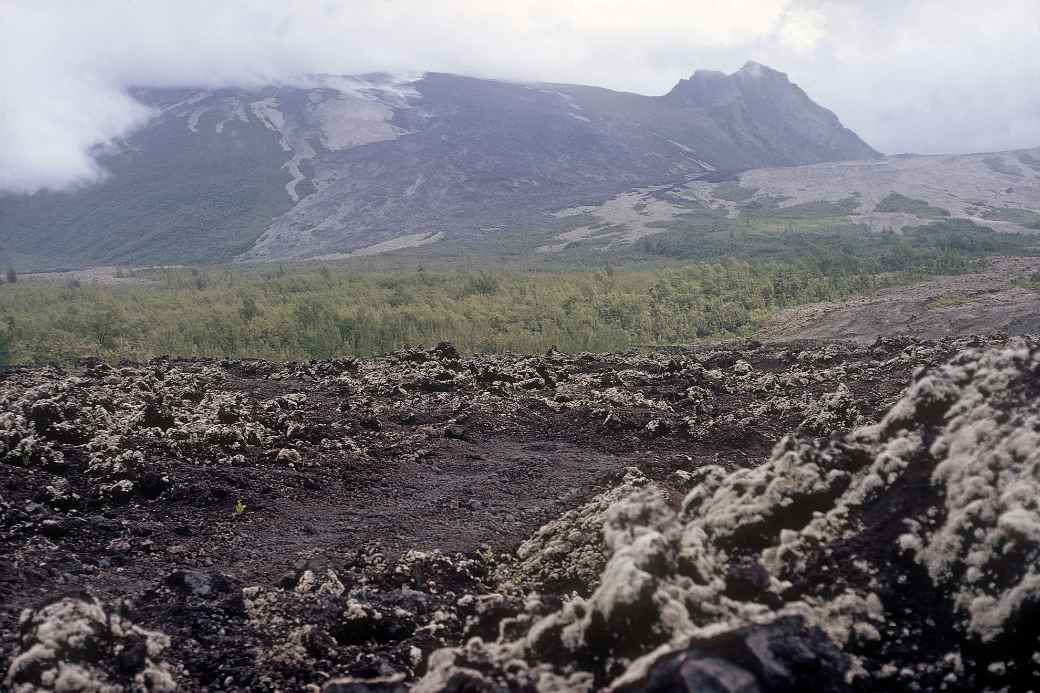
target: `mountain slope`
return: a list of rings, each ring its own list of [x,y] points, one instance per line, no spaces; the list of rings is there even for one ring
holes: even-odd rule
[[[575,205],[600,202],[633,187],[685,181],[716,172],[879,156],[780,73],[751,62],[732,76],[699,72],[660,98],[574,85],[524,84],[431,73],[410,80],[375,74],[356,77],[314,76],[300,83],[249,90],[135,90],[135,97],[155,108],[156,116],[143,128],[98,156],[111,175],[100,183],[77,191],[0,197],[0,252],[22,266],[41,267],[68,264],[205,262],[302,258],[348,253],[373,246],[409,244],[442,238],[472,238],[499,231],[552,229],[557,222],[548,212]]]
[[[713,237],[717,241],[737,225],[745,232],[759,231],[768,234],[797,231],[854,229],[876,232],[900,232],[941,221],[950,223],[948,228],[982,228],[1005,233],[1035,235],[1040,228],[1040,149],[977,154],[920,156],[902,155],[881,159],[829,162],[800,166],[749,169],[724,180],[696,179],[680,185],[652,186],[626,191],[600,204],[581,206],[557,212],[565,228],[538,248],[541,252],[556,253],[579,246],[586,255],[589,251],[630,252],[630,245],[650,236],[663,235],[691,247],[705,248]],[[747,250],[748,239],[744,237],[738,250]]]
[[[832,112],[814,103],[802,89],[790,82],[785,74],[754,62],[749,62],[740,71],[728,76],[720,72],[699,70],[688,80],[682,80],[663,100],[690,108],[703,110],[741,147],[763,161],[772,161],[774,165],[790,165],[794,162],[809,163],[832,160],[867,159],[876,157],[876,152],[867,146],[850,130],[844,127]],[[805,160],[810,152],[814,162]]]

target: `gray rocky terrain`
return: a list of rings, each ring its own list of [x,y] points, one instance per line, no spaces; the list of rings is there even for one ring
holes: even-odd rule
[[[753,218],[774,224],[775,229],[860,226],[875,232],[899,232],[945,219],[964,219],[995,231],[1034,234],[1040,229],[1040,149],[982,154],[933,156],[906,155],[859,161],[826,162],[800,166],[747,170],[726,180],[694,180],[682,185],[653,186],[627,191],[601,203],[558,211],[558,217],[586,220],[559,234],[555,241],[542,246],[542,252],[560,251],[570,242],[594,237],[615,247],[628,245],[642,237],[721,219]]]
[[[646,353],[461,356],[449,345],[402,351],[380,359],[280,364],[258,361],[163,361],[114,367],[87,361],[73,369],[21,368],[0,372],[0,664],[5,688],[16,691],[320,690],[325,691],[877,691],[888,690],[1027,691],[1037,682],[1040,515],[1037,511],[1040,348],[1033,339],[995,335],[934,340],[886,337],[873,341],[752,343]]]
[[[1035,334],[1040,331],[1040,281],[1040,258],[993,258],[982,271],[935,279],[836,302],[810,304],[778,311],[760,331],[764,339],[849,339],[871,341],[881,335],[912,334],[931,339],[954,335],[999,331],[1011,334]]]
[[[731,471],[717,465],[697,468],[680,508],[671,508],[663,495],[646,488],[614,503],[607,512],[602,536],[608,557],[594,592],[544,616],[534,611],[519,633],[505,628],[496,641],[471,640],[464,646],[435,653],[417,690],[592,690],[604,687],[617,691],[936,690],[1030,690],[1040,677],[1034,609],[1039,595],[1035,563],[1038,550],[1036,386],[1039,363],[1036,343],[1021,340],[1000,349],[966,351],[941,368],[917,373],[909,390],[880,421],[825,440],[784,438],[761,467]]]

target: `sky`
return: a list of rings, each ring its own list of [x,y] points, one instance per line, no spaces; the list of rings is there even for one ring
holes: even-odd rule
[[[732,72],[751,59],[781,70],[874,147],[887,153],[964,153],[1040,146],[1040,0],[640,0],[298,0],[276,3],[265,0],[0,0],[0,191],[23,193],[89,184],[103,175],[91,153],[147,122],[152,113],[126,93],[131,86],[246,86],[291,81],[300,74],[441,71],[504,79],[582,83],[651,95],[661,94],[699,67]]]

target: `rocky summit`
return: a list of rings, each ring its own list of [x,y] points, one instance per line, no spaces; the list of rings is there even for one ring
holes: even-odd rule
[[[22,196],[0,195],[0,215],[4,228],[0,260],[28,269],[107,264],[154,264],[284,260],[380,252],[450,240],[494,239],[504,232],[528,233],[557,230],[556,210],[603,202],[624,191],[753,168],[879,157],[877,153],[781,73],[751,62],[733,75],[699,72],[666,95],[655,97],[569,84],[507,82],[436,73],[411,75],[311,76],[286,84],[247,89],[136,89],[133,96],[153,110],[149,122],[97,154],[107,175],[101,182],[76,190]]]
[[[818,342],[756,343],[641,353],[462,356],[450,345],[401,351],[379,359],[278,364],[264,361],[161,360],[115,367],[89,360],[70,370],[43,367],[7,369],[0,374],[0,670],[5,690],[20,691],[674,691],[1023,691],[1036,689],[1040,538],[1038,463],[1040,343],[996,334],[934,341],[881,337],[872,343]]]

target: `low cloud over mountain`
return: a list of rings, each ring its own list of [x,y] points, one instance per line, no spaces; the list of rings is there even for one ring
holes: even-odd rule
[[[441,73],[406,78],[380,74],[351,77],[315,76],[298,85],[255,88],[134,90],[134,97],[154,114],[145,127],[99,156],[108,174],[102,182],[74,191],[0,198],[7,229],[3,247],[22,267],[90,263],[173,263],[325,257],[427,243],[444,238],[471,239],[502,231],[535,231],[557,228],[556,210],[600,201],[637,186],[680,183],[751,168],[877,157],[877,153],[780,72],[751,61],[734,74],[698,72],[661,98],[585,86],[484,80]]]
[[[809,92],[844,116],[847,124],[884,152],[963,152],[1031,147],[1040,142],[1040,96],[1031,86],[1040,72],[1034,37],[1040,32],[1040,7],[1032,0],[1006,0],[999,8],[966,0],[853,3],[834,0],[744,0],[722,4],[701,0],[678,3],[657,0],[641,3],[526,0],[504,4],[451,0],[433,5],[417,2],[316,2],[276,5],[258,0],[207,2],[11,0],[0,5],[0,80],[5,100],[0,119],[0,190],[24,192],[96,182],[105,172],[97,163],[97,147],[129,133],[155,115],[127,93],[129,87],[238,87],[295,81],[300,74],[437,71],[520,80],[584,83],[650,95],[661,94],[698,64],[734,71],[750,57],[796,75]]]

